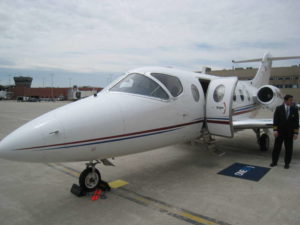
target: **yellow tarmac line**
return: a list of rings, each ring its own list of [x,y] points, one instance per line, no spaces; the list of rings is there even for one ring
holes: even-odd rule
[[[57,164],[53,164],[55,165],[60,167],[60,168],[68,173],[69,173],[77,177],[81,176],[80,175],[80,172],[76,171],[73,169],[71,169],[61,164],[55,163]]]
[[[109,186],[114,189],[115,189],[119,188],[128,184],[129,183],[123,180],[119,179],[111,182],[109,182]]]
[[[189,214],[191,213],[182,212],[178,212],[178,214],[184,217],[191,219],[191,220],[196,221],[203,224],[208,225],[217,225],[217,223],[212,222],[196,216]]]
[[[192,214],[185,212],[182,210],[170,207],[157,202],[152,201],[148,199],[146,199],[142,197],[136,197],[136,200],[141,201],[147,204],[147,205],[151,205],[159,209],[161,209],[166,211],[169,213],[173,213],[173,214],[181,216],[197,222],[206,225],[218,225],[218,224],[200,217],[192,215]]]
[[[126,195],[119,193],[115,192],[115,194],[137,203],[141,204],[150,208],[165,212],[167,214],[182,220],[193,224],[206,225],[211,225],[228,224],[223,222],[214,220],[215,219],[208,218],[204,216],[198,215],[180,208],[174,207],[165,203],[151,198],[146,196],[143,196],[139,194],[121,187],[122,187],[130,183],[120,179],[113,181],[109,182],[110,187],[113,189],[119,189],[127,192]],[[62,172],[75,178],[80,176],[80,172],[72,168],[59,163],[47,163],[48,166]]]
[[[69,175],[71,175],[75,177],[79,177],[80,176],[80,172],[76,171],[75,169],[71,168],[59,163],[48,163],[47,165],[51,167],[59,170]],[[109,182],[110,187],[114,189],[116,189],[124,186],[128,184],[130,184],[129,183],[123,180],[119,179],[114,181]]]

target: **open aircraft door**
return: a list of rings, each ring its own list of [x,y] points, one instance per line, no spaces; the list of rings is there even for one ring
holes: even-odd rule
[[[210,134],[219,135],[217,136],[233,137],[232,111],[232,106],[233,96],[237,82],[237,77],[230,77],[226,78],[222,78],[211,80],[208,88],[206,100],[206,120],[207,128]]]

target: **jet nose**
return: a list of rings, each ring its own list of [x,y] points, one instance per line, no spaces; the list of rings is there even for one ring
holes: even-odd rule
[[[37,129],[33,129],[29,128],[32,126],[26,126],[26,125],[20,128],[19,128],[4,138],[0,143],[0,158],[16,161],[27,161],[28,157],[32,158],[29,153],[29,151],[25,150],[30,146],[30,142],[37,142],[42,143],[42,140],[40,135]]]
[[[1,139],[0,144],[0,158],[6,158],[8,152],[9,152],[7,147],[5,145],[3,141]]]
[[[11,153],[12,145],[6,140],[5,140],[6,138],[0,141],[0,158],[5,159],[11,159],[11,155],[12,151]]]
[[[57,141],[56,135],[57,136],[61,137],[63,132],[58,122],[53,115],[45,115],[38,118],[27,123],[21,127],[14,131],[3,139],[0,143],[0,158],[16,161],[41,162],[44,156],[41,151],[38,151],[39,147],[47,145],[53,138],[53,141]],[[51,137],[46,140],[46,135]]]

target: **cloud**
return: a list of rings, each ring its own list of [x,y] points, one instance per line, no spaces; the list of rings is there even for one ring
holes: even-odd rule
[[[163,1],[153,0],[133,1],[116,0],[106,1],[95,0],[85,1],[54,0],[44,1],[31,0],[23,1],[15,1],[1,0],[0,5],[0,49],[1,59],[6,60],[0,66],[18,69],[48,68],[85,73],[118,72],[125,71],[139,66],[160,65],[176,66],[191,70],[199,70],[206,62],[217,63],[215,67],[231,67],[231,60],[242,58],[256,58],[262,56],[266,51],[270,51],[274,56],[299,55],[300,32],[298,28],[300,24],[299,1],[293,0],[282,1],[276,0],[271,2],[266,0],[240,1],[236,0],[216,1],[193,0],[181,1],[167,0]]]
[[[12,66],[16,64],[12,61],[4,58],[3,58],[0,57],[0,66]]]

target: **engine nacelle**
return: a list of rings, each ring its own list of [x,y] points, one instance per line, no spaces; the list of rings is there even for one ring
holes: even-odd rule
[[[270,85],[265,85],[261,87],[260,87],[257,92],[257,97],[256,95],[257,100],[261,105],[270,109],[275,109],[277,106],[282,104],[283,102],[283,95],[280,90],[280,89],[274,86]]]

